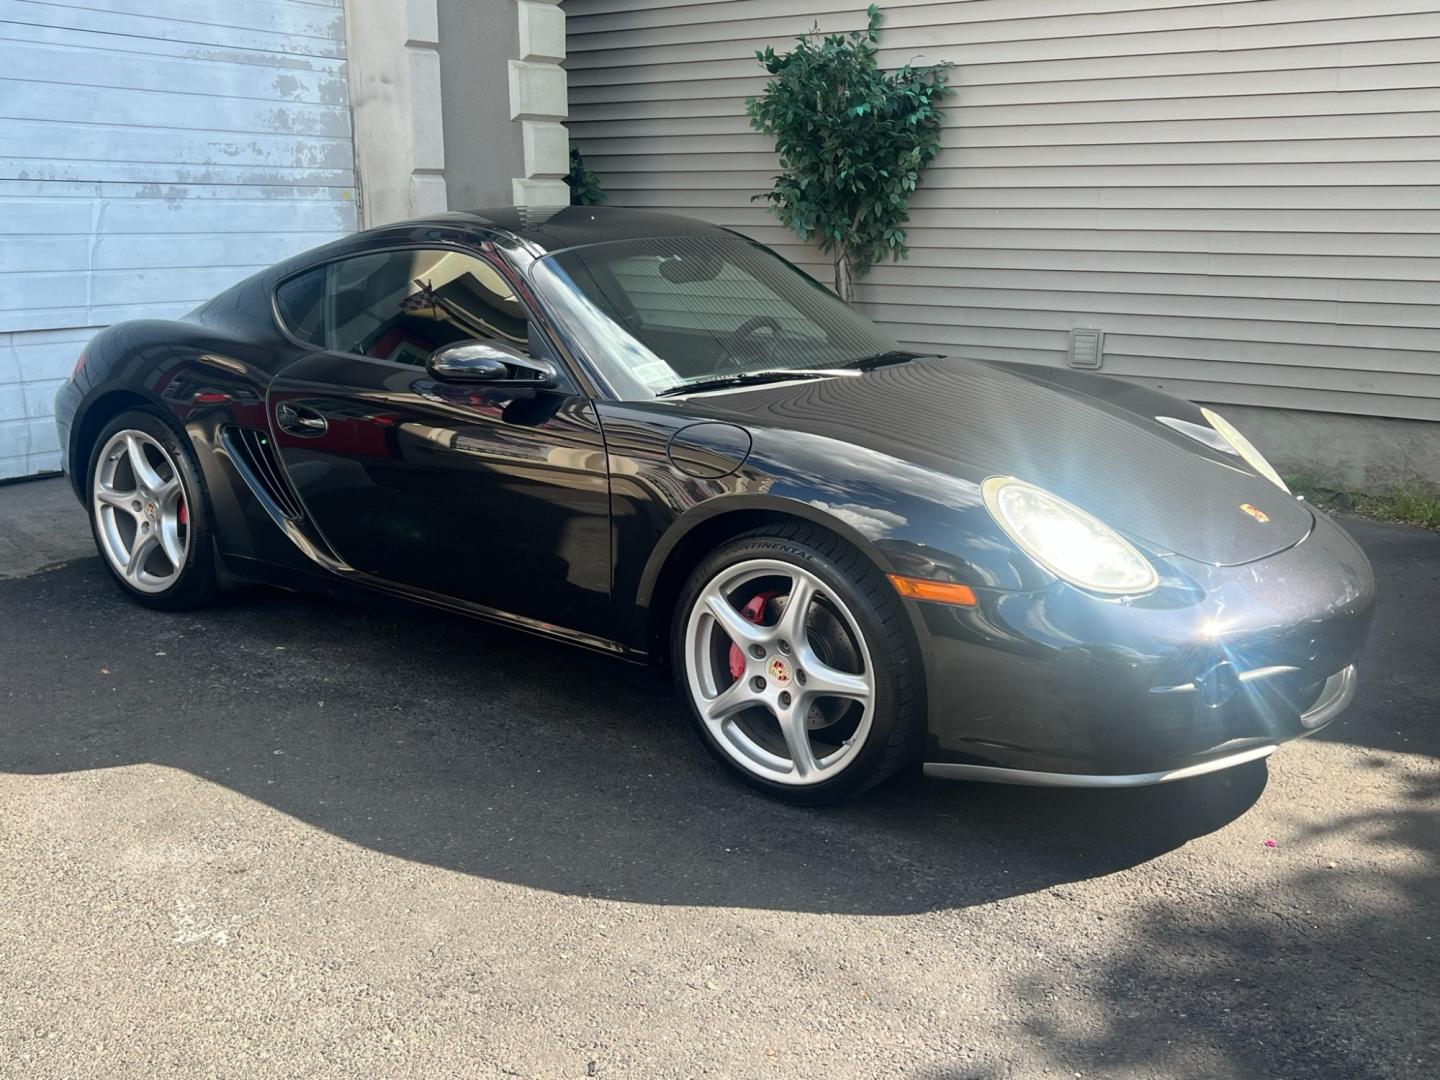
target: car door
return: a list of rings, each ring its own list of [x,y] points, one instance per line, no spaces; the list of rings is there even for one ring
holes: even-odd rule
[[[269,421],[284,470],[320,534],[347,565],[375,578],[588,635],[609,638],[609,498],[603,438],[593,405],[563,369],[556,389],[541,389],[441,383],[428,374],[424,362],[435,349],[464,340],[494,340],[527,354],[547,348],[501,266],[477,254],[448,249],[404,248],[344,258],[287,279],[276,288],[276,311],[290,336],[305,347],[275,377],[268,396]]]

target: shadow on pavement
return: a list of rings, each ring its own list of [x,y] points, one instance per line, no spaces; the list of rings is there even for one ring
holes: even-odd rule
[[[671,689],[654,672],[424,610],[378,613],[332,601],[257,590],[234,594],[214,609],[175,615],[142,610],[122,597],[93,558],[38,576],[0,584],[0,689],[4,702],[0,771],[46,773],[152,762],[189,771],[371,849],[453,870],[564,893],[654,903],[886,914],[963,907],[1115,872],[1159,855],[1236,818],[1255,802],[1267,781],[1263,764],[1157,788],[1117,792],[1063,791],[949,783],[908,776],[842,808],[811,812],[779,805],[728,780],[680,725]]]

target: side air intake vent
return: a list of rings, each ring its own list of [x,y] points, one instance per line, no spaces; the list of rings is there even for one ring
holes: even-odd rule
[[[243,427],[229,427],[224,430],[223,438],[227,448],[246,481],[260,498],[268,500],[279,513],[293,521],[302,518],[299,502],[280,467],[271,438],[267,433]]]

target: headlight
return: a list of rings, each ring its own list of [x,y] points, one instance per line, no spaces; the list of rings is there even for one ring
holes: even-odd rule
[[[1209,423],[1229,444],[1242,459],[1261,475],[1289,494],[1290,490],[1281,477],[1258,450],[1233,426],[1216,413],[1207,408],[1202,408],[1201,412]]]
[[[1159,583],[1155,568],[1125,539],[1091,515],[1047,491],[1012,477],[998,476],[986,480],[981,490],[989,511],[1013,541],[1045,569],[1076,586],[1098,592],[1133,595],[1150,591]]]

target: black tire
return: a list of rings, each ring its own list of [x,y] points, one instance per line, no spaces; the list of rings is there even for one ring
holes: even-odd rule
[[[887,580],[866,556],[836,535],[818,527],[800,524],[763,527],[727,542],[700,562],[681,591],[672,620],[671,659],[676,688],[696,735],[719,762],[741,781],[780,800],[803,805],[827,805],[850,799],[889,778],[918,758],[923,745],[924,720],[917,688],[920,672],[912,635],[900,601]],[[690,685],[687,631],[692,611],[709,581],[730,567],[756,559],[784,562],[808,571],[848,609],[858,625],[872,661],[875,690],[869,730],[863,745],[837,775],[803,786],[773,781],[742,767],[717,741],[701,714]]]
[[[103,429],[93,445],[86,473],[86,503],[94,539],[103,564],[125,594],[141,605],[161,610],[176,611],[202,606],[212,600],[218,588],[212,537],[212,515],[209,499],[195,454],[188,440],[156,413],[146,410],[131,410],[117,416]],[[95,494],[96,476],[102,454],[115,435],[126,430],[142,431],[159,443],[176,467],[185,503],[188,537],[184,559],[174,582],[161,591],[148,592],[134,586],[119,572],[105,552]]]

